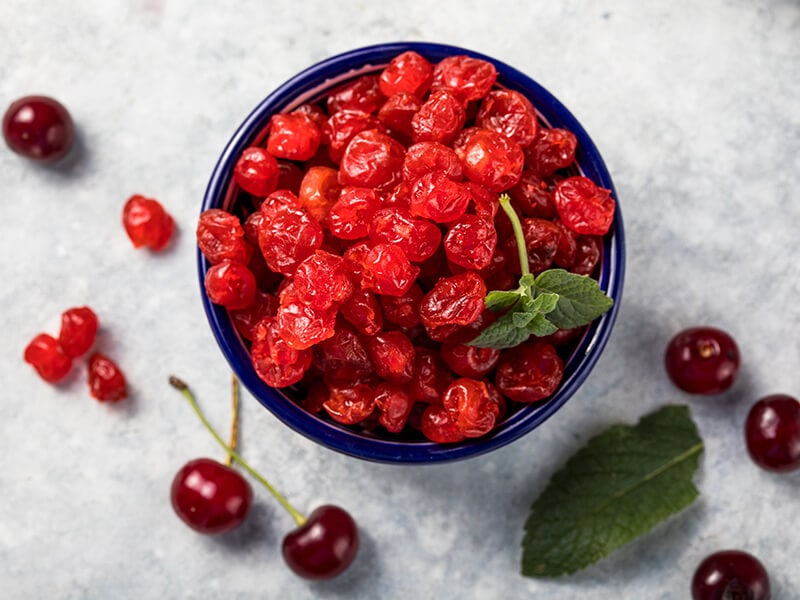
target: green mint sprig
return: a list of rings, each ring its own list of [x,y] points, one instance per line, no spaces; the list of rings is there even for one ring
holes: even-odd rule
[[[546,336],[560,329],[569,329],[586,325],[609,310],[614,302],[600,288],[598,282],[588,276],[574,274],[562,269],[549,269],[534,277],[530,272],[526,245],[520,221],[510,202],[510,197],[503,193],[499,199],[500,206],[510,219],[517,244],[522,275],[517,289],[506,291],[490,291],[485,299],[485,307],[492,312],[506,312],[470,342],[472,346],[498,349],[511,348],[527,340],[531,335]]]

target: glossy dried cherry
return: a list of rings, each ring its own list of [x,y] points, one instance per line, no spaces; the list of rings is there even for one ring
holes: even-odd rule
[[[372,414],[375,408],[375,392],[372,387],[364,383],[346,382],[348,383],[333,383],[329,385],[330,392],[328,400],[324,402],[323,408],[333,420],[343,424],[350,425],[362,422]]]
[[[254,369],[259,377],[270,386],[279,388],[288,386],[300,381],[311,363],[312,357],[311,350],[296,350],[290,347],[281,336],[276,317],[269,317],[259,322],[253,330],[253,336],[251,350],[251,359]]]
[[[209,299],[213,303],[221,305],[231,310],[245,309],[254,302],[257,287],[254,275],[246,266],[238,262],[225,260],[214,265],[206,272],[204,286]]]
[[[266,262],[271,270],[287,275],[291,275],[299,264],[321,247],[324,236],[322,228],[318,222],[306,211],[302,209],[294,209],[286,207],[277,211],[263,222],[263,226],[259,231],[259,246]]]
[[[220,209],[208,209],[200,215],[196,232],[197,245],[204,255],[213,265],[227,259],[247,264],[249,256],[249,252],[244,235],[244,231],[238,218],[230,213]]]
[[[406,424],[414,404],[414,399],[407,390],[406,386],[392,383],[381,383],[376,387],[375,394],[375,403],[380,412],[379,423],[385,427],[389,432],[398,433],[402,431]]]
[[[76,358],[86,353],[94,343],[98,328],[98,318],[91,308],[84,306],[71,308],[61,314],[61,327],[58,342],[64,354],[72,358]]]
[[[478,100],[488,95],[497,78],[497,72],[494,66],[490,62],[464,55],[456,55],[444,58],[435,66],[432,85],[432,90],[446,90],[455,96],[463,104],[469,101]]]
[[[369,231],[369,237],[373,243],[394,245],[402,249],[410,262],[423,262],[433,255],[441,242],[441,232],[436,225],[425,219],[413,218],[407,210],[394,208],[382,208],[374,214]]]
[[[450,179],[460,182],[463,178],[463,168],[461,162],[451,147],[437,142],[426,141],[417,143],[409,147],[404,158],[403,171],[403,180],[411,184],[424,175],[438,171],[443,173]]]
[[[535,140],[538,130],[538,123],[535,110],[530,101],[521,94],[512,90],[495,90],[488,93],[482,102],[476,118],[476,126],[491,130],[517,143],[522,147],[528,146]]]
[[[395,383],[405,383],[411,380],[413,375],[415,355],[414,346],[404,333],[397,331],[387,331],[365,338],[365,344],[376,372],[382,378]]]
[[[586,235],[603,235],[607,233],[613,221],[615,209],[615,202],[611,195],[611,191],[597,186],[593,181],[585,177],[570,177],[557,184],[554,195],[554,202],[560,218],[564,225],[576,233]]]
[[[24,350],[24,361],[32,365],[42,379],[49,383],[55,383],[63,379],[71,371],[72,359],[63,352],[57,340],[48,334],[41,333],[34,337]]]
[[[412,215],[426,218],[438,223],[448,223],[456,220],[465,214],[471,197],[469,190],[466,186],[451,179],[442,171],[436,171],[422,175],[412,186],[410,209]]]
[[[298,112],[290,114],[278,114],[271,117],[269,135],[266,146],[267,150],[273,157],[299,161],[304,161],[313,157],[319,148],[321,137],[320,129],[307,114]]]
[[[313,350],[313,364],[323,374],[326,381],[348,382],[362,379],[373,373],[374,369],[367,350],[360,337],[348,327],[340,324],[336,326],[333,336],[317,344]]]
[[[468,269],[479,270],[488,266],[491,262],[497,246],[497,233],[492,223],[475,215],[465,214],[449,228],[444,240],[444,247],[448,260],[455,264]]]
[[[274,156],[261,147],[251,147],[244,150],[234,166],[233,174],[235,182],[246,192],[258,197],[265,197],[276,189],[279,176],[279,168],[278,163]]]
[[[484,186],[492,192],[502,192],[517,184],[520,180],[524,164],[524,155],[519,145],[515,141],[509,140],[496,132],[476,127],[465,129],[454,141],[454,151],[462,163],[465,176],[472,181]]]
[[[434,442],[441,443],[453,443],[461,441],[466,437],[461,430],[456,424],[456,419],[452,413],[440,405],[432,404],[426,408],[422,415],[421,422],[421,431],[426,438]]]
[[[123,209],[122,221],[127,234],[135,248],[148,247],[155,251],[161,251],[166,247],[171,239],[174,229],[174,221],[157,200],[138,195],[133,195],[126,202]]]
[[[433,66],[421,55],[412,51],[407,51],[394,57],[379,76],[379,86],[381,91],[385,96],[389,97],[399,93],[407,93],[420,98],[429,90],[433,77]]]
[[[329,114],[333,114],[343,110],[358,110],[370,114],[376,112],[385,100],[385,96],[381,91],[378,81],[378,76],[368,75],[359,78],[333,92],[327,99],[327,106]]]
[[[99,353],[95,353],[90,356],[88,363],[88,383],[91,396],[101,402],[116,402],[127,398],[127,385],[124,375],[116,363],[106,356]]]
[[[402,249],[396,246],[385,244],[377,244],[368,250],[363,258],[363,286],[381,295],[398,296],[403,296],[413,284],[419,272],[419,267],[412,266]]]
[[[327,309],[334,305],[342,302],[349,297],[353,290],[353,285],[346,270],[343,258],[322,250],[318,250],[299,264],[293,275],[292,281],[296,298],[315,309]]]
[[[318,222],[323,226],[327,224],[329,212],[339,198],[342,187],[339,182],[337,171],[333,168],[321,166],[313,166],[308,169],[301,182],[298,198],[301,206]]]
[[[328,215],[328,224],[332,234],[342,239],[352,240],[366,237],[369,233],[369,228],[375,214],[381,208],[381,199],[373,188],[346,187],[341,190],[339,198],[332,206]]]
[[[465,124],[466,116],[463,106],[456,97],[446,90],[433,91],[414,116],[411,123],[412,139],[415,143],[426,141],[439,142],[446,144],[452,141]]]
[[[494,380],[498,390],[507,397],[518,402],[530,403],[545,399],[555,392],[563,376],[563,362],[552,345],[539,341],[528,342],[504,351],[496,368]]]
[[[442,344],[441,355],[443,359],[454,372],[464,377],[479,378],[485,376],[493,370],[500,358],[500,351],[492,348],[481,348],[458,342],[449,341]]]
[[[340,315],[351,324],[361,333],[367,335],[373,335],[382,330],[383,324],[383,315],[377,296],[365,290],[356,290],[340,308]],[[391,298],[388,296],[382,296],[382,298]]]
[[[427,329],[445,325],[468,325],[478,319],[484,307],[484,299],[486,295],[486,287],[484,281],[475,273],[471,271],[449,277],[440,279],[428,293],[422,298],[419,311],[421,320]]]
[[[389,190],[401,181],[405,148],[398,142],[388,135],[375,130],[368,130],[356,134],[346,148],[340,166],[339,179],[342,184],[363,187],[371,187],[380,190]]]
[[[402,296],[380,296],[379,298],[383,311],[384,316],[386,320],[402,327],[411,328],[421,323],[419,316],[419,307],[423,294],[421,288],[415,282]]]
[[[450,414],[453,418],[455,425],[464,436],[470,438],[484,435],[493,429],[501,413],[501,408],[498,402],[498,396],[490,391],[491,384],[485,381],[465,377],[454,380],[446,390],[442,398],[442,405]]]
[[[577,143],[577,138],[573,133],[565,129],[555,128],[539,128],[537,135],[532,144],[525,149],[526,161],[526,167],[544,178],[551,175],[556,171],[567,167],[574,162]]]
[[[415,95],[404,93],[400,93],[392,96],[387,100],[378,112],[378,119],[382,123],[394,133],[396,138],[398,133],[409,139],[413,136],[412,122],[414,115],[418,112],[422,105],[421,101]]]

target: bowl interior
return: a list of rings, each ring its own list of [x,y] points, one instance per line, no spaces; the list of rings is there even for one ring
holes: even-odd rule
[[[296,431],[330,448],[359,458],[390,463],[424,463],[456,460],[484,453],[508,443],[537,427],[558,410],[585,380],[605,346],[618,311],[624,273],[624,244],[622,216],[618,204],[611,230],[604,238],[603,253],[598,269],[600,287],[615,300],[612,309],[590,325],[565,359],[563,380],[555,394],[544,402],[523,406],[512,412],[488,435],[455,444],[439,444],[419,439],[393,438],[355,430],[307,412],[290,399],[303,392],[294,386],[280,390],[267,386],[252,368],[247,345],[233,325],[226,309],[210,302],[204,291],[203,279],[210,264],[198,250],[198,267],[204,308],[220,348],[241,381],[260,402],[281,420]],[[367,74],[380,72],[394,56],[408,50],[415,50],[433,63],[456,54],[465,54],[492,62],[498,70],[497,85],[518,91],[528,97],[536,108],[542,123],[549,127],[563,127],[573,132],[578,138],[575,172],[590,178],[599,186],[612,190],[613,196],[617,198],[610,176],[594,144],[579,123],[559,101],[533,80],[515,69],[489,57],[458,47],[425,43],[392,43],[362,48],[327,59],[296,75],[264,99],[239,127],[222,154],[210,179],[201,210],[221,208],[235,212],[237,188],[232,179],[233,166],[243,150],[252,145],[261,143],[266,136],[265,128],[273,114],[290,110],[301,104],[321,100],[332,90],[351,80]]]

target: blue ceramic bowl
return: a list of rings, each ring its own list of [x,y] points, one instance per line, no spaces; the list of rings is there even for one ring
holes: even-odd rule
[[[210,265],[199,251],[197,255],[202,299],[211,328],[224,355],[242,382],[261,403],[288,426],[312,440],[334,450],[363,459],[387,463],[434,463],[457,460],[482,454],[514,441],[539,426],[561,408],[583,383],[596,363],[607,342],[618,311],[622,292],[625,262],[622,216],[618,206],[610,233],[605,238],[599,273],[600,286],[615,300],[613,308],[589,327],[566,360],[563,381],[555,394],[545,402],[523,406],[510,414],[489,434],[483,437],[445,445],[424,441],[410,441],[378,437],[374,434],[356,431],[307,412],[290,399],[295,389],[279,390],[268,386],[258,377],[252,366],[246,345],[234,327],[226,309],[210,302],[204,290],[203,279]],[[497,84],[521,92],[532,101],[544,123],[572,131],[579,138],[576,159],[578,171],[617,196],[609,174],[595,146],[581,125],[563,105],[545,89],[523,73],[499,61],[463,48],[430,43],[398,42],[360,48],[322,61],[299,73],[266,97],[243,122],[225,148],[214,169],[203,200],[202,210],[213,208],[231,209],[237,189],[232,180],[233,167],[240,153],[247,147],[263,140],[265,128],[273,114],[290,110],[302,103],[324,98],[327,92],[356,77],[381,71],[393,57],[407,50],[414,50],[434,64],[447,56],[465,54],[492,62],[498,71]]]

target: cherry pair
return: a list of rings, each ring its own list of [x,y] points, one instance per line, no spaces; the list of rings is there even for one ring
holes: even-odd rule
[[[254,469],[220,437],[204,416],[187,385],[177,377],[170,377],[170,384],[182,393],[204,425],[229,456],[265,487],[294,519],[298,527],[284,537],[282,545],[283,557],[289,567],[299,576],[310,579],[327,579],[335,577],[347,569],[354,559],[359,545],[358,528],[349,513],[337,506],[327,505],[319,507],[306,517],[298,511],[259,473]],[[212,459],[202,458],[190,461],[180,469],[174,478],[171,489],[171,503],[178,517],[191,528],[203,534],[219,534],[236,528],[244,522],[251,507],[253,495],[250,485],[237,471]]]
[[[58,339],[46,333],[41,333],[34,337],[24,350],[24,360],[33,366],[42,379],[50,383],[56,383],[64,379],[71,370],[74,359],[81,357],[89,351],[94,344],[98,327],[98,318],[90,308],[86,306],[71,308],[62,313],[61,328]],[[123,400],[127,395],[125,378],[118,366],[111,359],[96,351],[88,359],[88,382],[91,396],[102,402]]]

